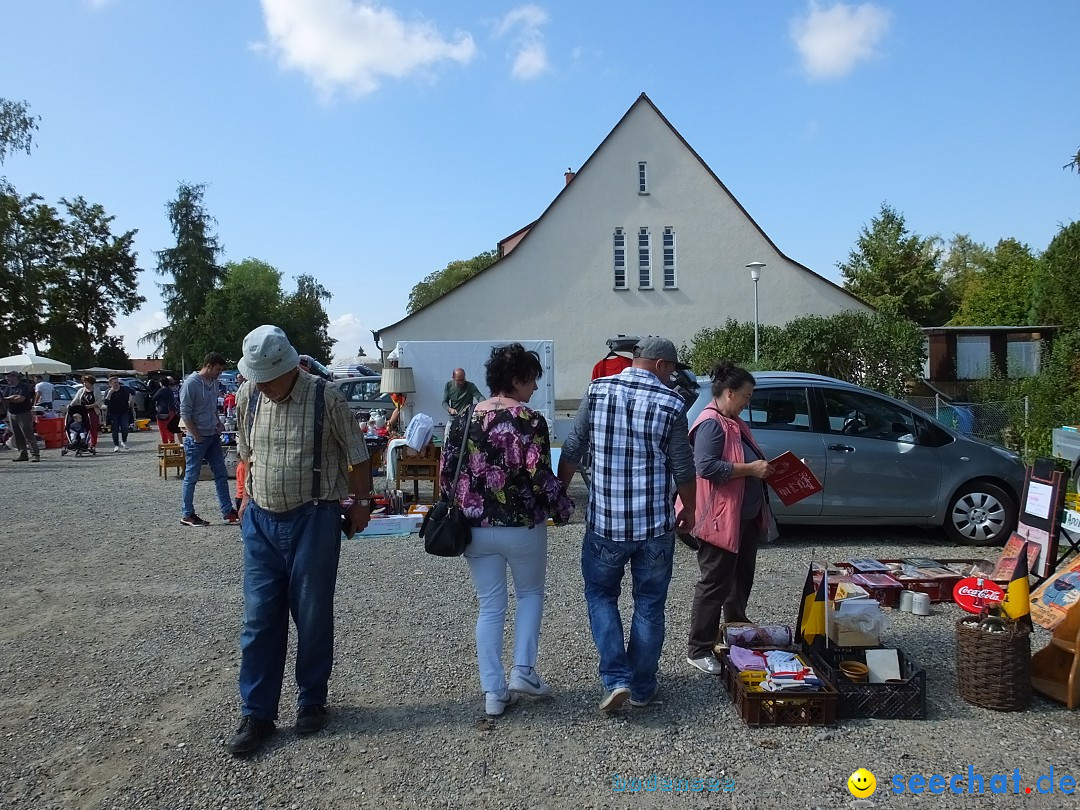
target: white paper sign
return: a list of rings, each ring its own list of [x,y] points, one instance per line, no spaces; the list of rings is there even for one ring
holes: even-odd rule
[[[1080,532],[1080,512],[1073,510],[1064,510],[1064,517],[1063,528],[1072,533]]]
[[[1025,513],[1045,519],[1049,518],[1053,491],[1051,486],[1034,481],[1029,481],[1027,500],[1024,509]]]
[[[901,680],[901,675],[898,655],[896,649],[867,649],[866,654],[866,661],[868,669],[868,682],[873,683],[883,683]]]

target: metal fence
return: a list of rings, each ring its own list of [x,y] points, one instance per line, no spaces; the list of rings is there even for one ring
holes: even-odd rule
[[[907,403],[933,416],[940,421],[967,435],[972,435],[1001,445],[1019,452],[1024,450],[1021,430],[1028,425],[1030,403],[1028,398],[993,402],[965,403],[947,401],[940,396],[930,397],[909,396],[904,398]]]

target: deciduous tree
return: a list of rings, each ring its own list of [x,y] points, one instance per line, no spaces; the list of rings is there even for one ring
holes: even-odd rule
[[[0,98],[0,166],[4,163],[8,155],[15,151],[23,151],[29,155],[33,145],[33,138],[38,126],[39,118],[30,114],[30,107],[26,101],[16,102]]]
[[[1061,227],[1042,255],[1035,272],[1033,300],[1033,323],[1074,327],[1080,326],[1080,263],[1080,220]]]
[[[972,272],[964,287],[958,311],[950,323],[962,326],[1015,326],[1028,324],[1032,309],[1035,272],[1038,263],[1028,246],[1010,238],[999,241],[993,252],[987,256],[981,269]]]
[[[407,306],[407,312],[411,314],[435,300],[488,267],[498,259],[497,252],[493,250],[482,253],[470,259],[453,261],[443,269],[430,274],[412,288]]]
[[[329,301],[332,296],[312,275],[301,275],[296,278],[297,286],[296,291],[286,296],[283,302],[280,319],[282,327],[299,353],[311,355],[321,362],[329,363],[333,345],[336,341],[328,335],[329,319],[322,302]]]

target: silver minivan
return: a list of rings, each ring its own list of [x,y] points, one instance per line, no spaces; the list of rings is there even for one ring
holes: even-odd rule
[[[1016,526],[1025,470],[1019,456],[1009,450],[962,434],[900,401],[865,388],[825,376],[791,372],[755,372],[756,387],[748,408],[741,413],[769,460],[789,450],[802,459],[823,484],[823,491],[787,508],[775,496],[770,501],[779,524],[939,525],[956,542],[975,545],[1002,545]],[[698,376],[699,396],[687,412],[690,426],[711,399],[711,380]]]

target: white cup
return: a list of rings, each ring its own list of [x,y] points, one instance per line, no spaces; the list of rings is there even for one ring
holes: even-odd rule
[[[912,611],[913,615],[926,616],[930,614],[930,607],[931,603],[929,594],[923,593],[914,593],[912,601]]]
[[[910,614],[912,611],[914,592],[905,589],[901,591],[899,602],[899,610]]]

